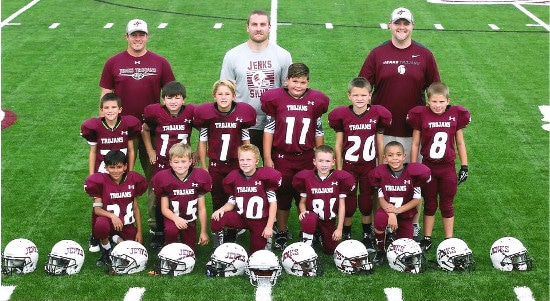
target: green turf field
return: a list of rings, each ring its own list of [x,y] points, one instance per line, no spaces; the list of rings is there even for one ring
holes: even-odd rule
[[[549,32],[513,5],[447,5],[416,1],[367,1],[351,0],[281,1],[278,5],[278,21],[285,24],[277,27],[277,42],[291,52],[294,62],[305,62],[311,69],[311,87],[325,92],[331,99],[330,109],[348,103],[346,92],[348,81],[356,76],[369,50],[390,38],[390,33],[380,28],[394,8],[403,5],[411,9],[416,20],[413,38],[432,50],[438,62],[442,80],[451,87],[451,103],[463,105],[471,111],[473,121],[464,131],[468,150],[470,178],[459,189],[455,202],[455,236],[464,239],[473,251],[478,270],[470,274],[452,274],[432,269],[421,275],[401,274],[384,265],[369,276],[353,276],[338,273],[330,256],[320,255],[325,265],[325,276],[313,279],[292,277],[283,273],[272,292],[274,300],[386,300],[383,288],[400,287],[406,300],[516,300],[514,286],[528,286],[537,301],[549,300],[549,140],[538,106],[549,104]],[[144,273],[122,277],[109,276],[95,266],[97,254],[87,252],[91,203],[82,186],[87,173],[88,144],[79,135],[80,124],[86,119],[96,115],[100,90],[98,83],[104,62],[110,56],[126,48],[123,31],[128,20],[140,17],[149,23],[149,49],[168,58],[178,79],[187,86],[189,104],[211,101],[211,85],[218,79],[223,56],[227,50],[246,40],[245,21],[249,12],[258,8],[270,11],[270,1],[172,1],[88,0],[80,1],[42,0],[1,28],[1,108],[15,112],[18,118],[14,125],[1,131],[1,248],[14,238],[23,237],[32,240],[40,250],[39,267],[34,273],[22,276],[1,276],[2,286],[17,286],[10,300],[122,300],[130,287],[145,287],[144,300],[254,300],[254,289],[245,277],[210,279],[204,276],[204,267],[212,247],[198,247],[197,264],[191,274],[175,278],[154,277]],[[514,236],[525,244],[534,260],[534,270],[524,273],[503,273],[492,268],[488,250],[493,242],[502,236]],[[76,276],[50,277],[42,269],[52,246],[61,239],[74,239],[86,249],[86,259],[84,269]],[[31,1],[30,0],[1,1],[2,22]],[[550,21],[549,7],[523,4],[524,8],[548,25]],[[294,208],[290,219],[295,241],[298,234],[297,215]],[[435,245],[443,239],[439,216],[434,231]],[[361,233],[359,213],[355,214],[353,236],[358,239]],[[326,142],[333,145],[334,133],[325,123]],[[149,268],[155,262],[156,252],[150,250]],[[426,256],[435,261],[435,246]],[[222,29],[213,29],[215,23],[223,23]],[[441,24],[445,30],[436,30],[433,24]],[[163,30],[156,27],[161,23],[169,23]],[[324,23],[333,23],[334,29],[327,29]],[[111,29],[102,28],[108,23],[115,23]],[[493,30],[488,24],[496,24],[501,29]],[[61,23],[54,29],[48,28],[54,23]],[[148,246],[150,235],[144,234]]]

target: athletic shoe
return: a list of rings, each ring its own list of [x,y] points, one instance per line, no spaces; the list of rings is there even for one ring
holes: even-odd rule
[[[88,244],[89,242],[89,251],[93,253],[99,252],[100,250],[100,243],[98,239],[93,236],[93,234],[92,233],[89,237]]]
[[[312,241],[312,246],[318,245],[322,247],[323,244],[321,232],[318,230],[317,229],[315,233]],[[289,239],[291,239],[291,236],[289,236]]]
[[[106,250],[102,248],[101,247],[101,251],[102,253],[98,260],[97,259],[96,265],[99,267],[107,266],[111,266],[110,252],[111,250],[112,249]]]
[[[222,242],[226,243],[230,242],[231,243],[235,243],[237,238],[237,229],[231,228],[229,228],[225,230],[224,241]]]
[[[376,250],[374,246],[376,242],[376,238],[371,236],[367,234],[364,234],[362,241],[366,248],[369,253],[373,253],[377,251]]]
[[[417,242],[419,242],[421,239],[420,233],[421,229],[419,224],[417,223],[413,223],[413,239]]]
[[[385,249],[387,249],[394,240],[393,233],[390,231],[386,231],[385,240]]]
[[[286,248],[288,240],[288,231],[284,232],[281,232],[277,233],[275,241],[274,246],[275,249],[283,251]]]
[[[427,237],[427,236],[420,240],[419,244],[424,253],[425,252],[429,251],[432,246],[432,241],[431,237]]]
[[[159,249],[163,247],[164,245],[164,235],[158,232],[155,232],[152,236],[150,244],[150,247],[154,249]]]
[[[383,265],[386,255],[386,253],[384,251],[380,250],[378,251],[377,251],[374,259],[373,262],[375,266],[379,266]]]
[[[344,233],[342,236],[342,241],[348,240],[351,239],[351,233]]]

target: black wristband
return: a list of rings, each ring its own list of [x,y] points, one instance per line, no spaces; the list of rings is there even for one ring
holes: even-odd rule
[[[468,171],[468,165],[461,165],[461,169]]]

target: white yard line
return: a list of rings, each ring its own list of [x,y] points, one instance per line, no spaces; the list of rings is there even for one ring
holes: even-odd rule
[[[144,295],[145,289],[144,287],[131,287],[133,288],[129,288],[124,297],[124,301],[139,301],[141,300],[143,295]]]
[[[0,286],[0,301],[6,301],[10,300],[12,294],[16,287],[17,286]]]
[[[272,0],[271,3],[271,9],[270,16],[271,20],[270,21],[271,27],[269,37],[270,42],[277,44],[277,26],[278,18],[277,14],[278,10],[278,0]]]
[[[535,301],[531,290],[529,289],[531,288],[526,287],[522,286],[524,287],[514,287],[514,291],[518,300],[519,301]]]

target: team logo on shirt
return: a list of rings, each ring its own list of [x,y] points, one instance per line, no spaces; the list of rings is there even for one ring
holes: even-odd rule
[[[157,68],[153,67],[147,67],[145,68],[123,68],[119,69],[119,76],[131,77],[135,80],[140,80],[146,77],[150,76],[154,76],[158,75]]]

